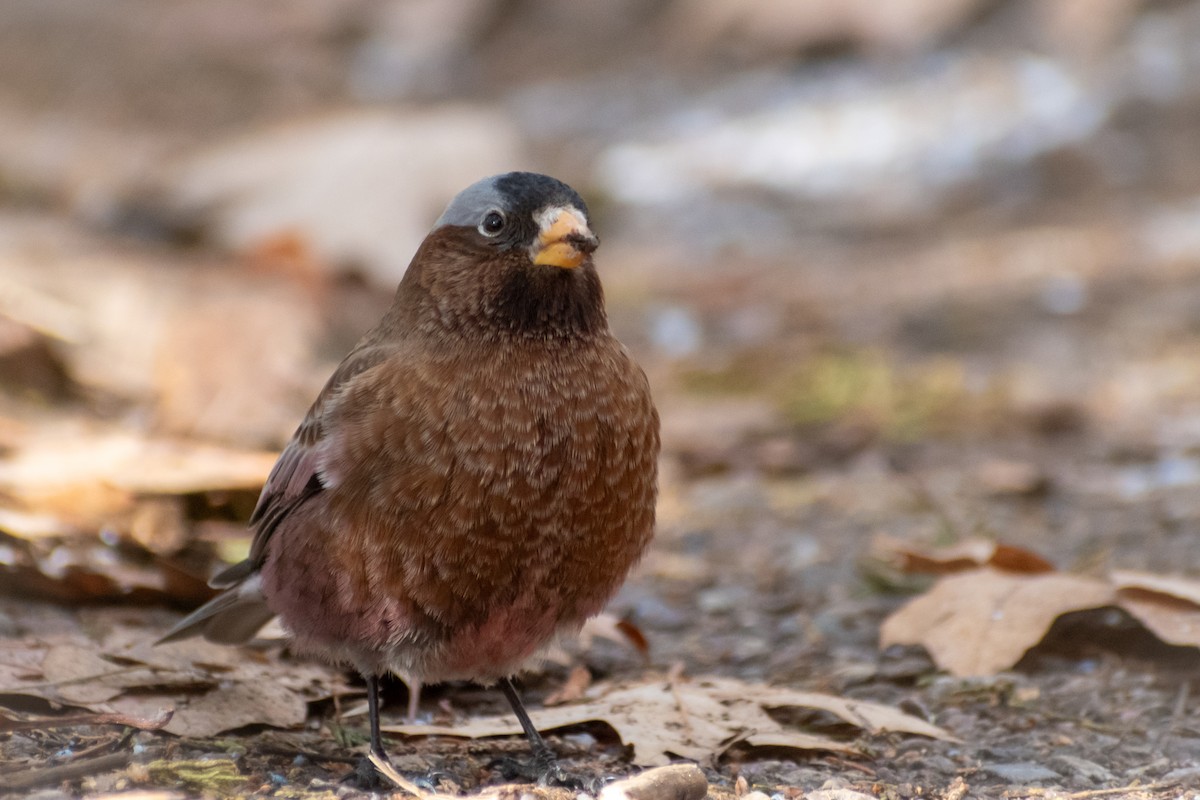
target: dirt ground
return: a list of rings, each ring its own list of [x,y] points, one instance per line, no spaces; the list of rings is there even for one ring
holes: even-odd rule
[[[676,24],[704,4],[671,3],[603,25],[556,84],[510,52],[564,22],[547,3],[458,3],[453,17],[404,17],[393,3],[261,5],[238,25],[177,2],[150,7],[128,0],[105,12],[72,2],[14,4],[6,71],[16,76],[0,93],[0,567],[0,793],[23,797],[364,797],[382,792],[352,780],[365,741],[364,688],[354,675],[303,664],[272,640],[241,654],[195,657],[195,678],[132,683],[93,696],[43,663],[49,647],[95,648],[115,670],[114,640],[149,642],[205,597],[204,577],[242,552],[261,465],[286,438],[331,368],[391,297],[369,250],[340,261],[303,225],[241,240],[238,225],[274,212],[238,206],[255,188],[192,204],[183,174],[217,175],[221,147],[238,148],[269,125],[295,126],[364,106],[414,115],[455,103],[495,103],[516,119],[523,161],[577,183],[594,206],[611,323],[648,371],[664,423],[659,529],[652,550],[608,609],[646,639],[646,650],[603,636],[521,679],[532,709],[560,692],[583,664],[592,686],[728,678],[884,704],[944,729],[946,738],[867,730],[823,711],[775,707],[772,720],[838,742],[840,750],[753,746],[737,737],[700,760],[715,799],[757,791],[780,798],[1200,798],[1200,640],[1169,643],[1115,605],[1064,614],[1014,663],[985,675],[957,675],[919,645],[880,646],[883,622],[935,582],[888,560],[883,538],[924,550],[983,537],[1042,556],[1061,572],[1101,579],[1115,569],[1186,578],[1200,574],[1200,98],[1187,79],[1200,65],[1186,32],[1200,29],[1198,3],[1108,3],[1111,31],[1058,42],[1029,2],[981,3],[902,53],[857,30],[801,32],[773,51],[749,23],[714,53]],[[984,157],[955,180],[898,190],[925,162],[885,169],[854,191],[821,196],[771,184],[716,182],[659,205],[617,192],[589,167],[634,134],[669,143],[718,113],[766,114],[782,100],[760,86],[801,78],[812,103],[860,79],[900,105],[922,59],[977,61],[1029,50],[1047,63],[1070,63],[1099,97],[1133,82],[1122,57],[1182,73],[1174,92],[1126,92],[1085,134],[1032,152]],[[527,750],[521,737],[388,736],[399,769],[433,777],[447,793],[474,793],[509,782]],[[205,736],[152,730],[159,699],[190,703],[243,681],[241,660],[254,667],[253,681],[284,684],[290,711]],[[612,726],[596,720],[547,735],[587,793],[640,768],[637,754]],[[465,684],[425,687],[418,723],[455,726],[507,710],[499,692]],[[206,446],[225,448],[173,484],[135,457],[114,467],[117,438],[186,442],[189,465]],[[657,29],[679,33],[662,66],[629,55]],[[398,679],[385,685],[385,724],[401,724],[408,691]],[[425,24],[447,35],[423,50],[401,33]],[[74,717],[115,709],[148,724],[115,724]],[[1200,600],[1176,600],[1182,626],[1200,625]],[[568,798],[572,791],[523,787],[510,792]],[[619,97],[602,111],[578,99]],[[46,451],[38,472],[22,458]]]

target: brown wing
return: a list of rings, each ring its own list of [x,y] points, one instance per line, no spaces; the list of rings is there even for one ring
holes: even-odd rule
[[[267,543],[282,520],[297,507],[326,488],[321,475],[323,455],[327,448],[326,418],[337,397],[358,378],[385,360],[394,352],[394,348],[373,345],[355,349],[338,367],[325,385],[274,466],[265,484],[249,522],[255,533],[248,559],[224,569],[210,580],[210,585],[216,588],[227,588],[241,582],[261,565]]]

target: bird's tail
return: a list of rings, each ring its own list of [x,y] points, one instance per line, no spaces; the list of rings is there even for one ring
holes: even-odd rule
[[[256,573],[252,573],[239,583],[232,586],[184,618],[155,643],[162,644],[201,635],[207,640],[222,644],[240,644],[249,640],[275,615],[268,607],[261,589],[261,577]]]

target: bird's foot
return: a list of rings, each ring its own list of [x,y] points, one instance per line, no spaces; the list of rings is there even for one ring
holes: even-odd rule
[[[567,789],[573,792],[587,791],[589,788],[586,782],[575,776],[566,773],[558,763],[554,763],[538,773],[537,784],[544,787],[555,787]]]
[[[576,790],[583,788],[579,782],[567,775],[560,765],[555,754],[547,747],[534,753],[533,766],[537,776],[537,783],[542,786],[554,786]]]
[[[531,762],[505,756],[494,760],[488,765],[498,771],[505,780],[535,783],[541,786],[551,786],[565,788],[575,791],[586,790],[584,782],[566,773],[562,768],[553,752],[548,749],[536,751]]]

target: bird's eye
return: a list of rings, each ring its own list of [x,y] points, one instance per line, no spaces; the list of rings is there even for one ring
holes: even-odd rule
[[[505,225],[505,217],[498,211],[493,210],[487,213],[478,227],[479,232],[484,235],[490,237],[494,237],[502,231]]]

